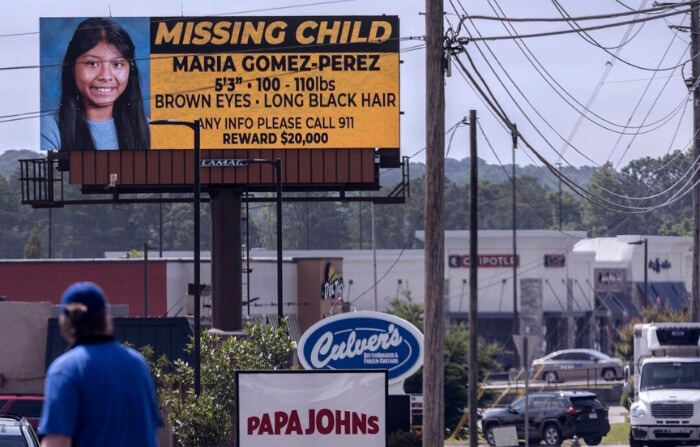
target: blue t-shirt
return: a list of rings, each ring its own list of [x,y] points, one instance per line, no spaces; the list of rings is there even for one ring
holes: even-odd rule
[[[88,121],[88,125],[92,136],[93,142],[97,150],[117,150],[119,146],[115,123],[113,119],[105,121]],[[42,150],[60,150],[61,146],[61,142],[59,128],[56,120],[50,118],[44,125],[41,135],[41,144],[40,146]]]
[[[53,434],[65,435],[71,438],[73,447],[110,447],[133,446],[154,447],[158,445],[157,434],[161,421],[156,401],[155,387],[151,373],[143,357],[135,350],[125,347],[114,341],[107,341],[91,344],[78,345],[55,360],[49,368],[45,383],[45,398],[39,430],[40,435]]]

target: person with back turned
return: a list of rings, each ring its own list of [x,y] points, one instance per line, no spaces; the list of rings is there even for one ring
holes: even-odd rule
[[[157,431],[161,422],[156,401],[155,387],[152,375],[143,357],[133,349],[123,346],[114,339],[112,322],[105,295],[95,283],[81,282],[69,286],[62,296],[59,323],[62,336],[72,345],[71,349],[59,357],[50,365],[45,382],[45,398],[39,430],[43,447],[124,446],[158,446]]]

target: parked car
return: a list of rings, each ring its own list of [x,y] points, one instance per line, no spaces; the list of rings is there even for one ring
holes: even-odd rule
[[[558,446],[566,439],[572,439],[575,435],[583,439],[587,445],[598,445],[610,429],[608,417],[608,407],[600,401],[594,393],[582,391],[559,391],[553,392],[533,393],[529,395],[528,416],[530,421],[528,431],[528,436],[532,442],[538,443],[543,439],[547,445]],[[518,438],[525,440],[525,407],[526,399],[524,395],[507,408],[487,410],[482,416],[481,425],[483,435],[491,446],[495,445],[493,430],[498,427],[507,426],[515,426]]]
[[[623,363],[621,359],[609,356],[593,349],[568,349],[553,352],[532,362],[532,373],[535,374],[542,368],[539,374],[540,378],[553,383],[566,380],[591,380],[601,378],[608,381],[623,378]]]
[[[0,413],[11,413],[26,417],[34,429],[37,430],[41,415],[44,398],[42,395],[29,395],[19,394],[17,395],[0,395]]]
[[[25,447],[39,447],[40,444],[36,433],[27,419],[18,415],[12,414],[0,414],[0,446]]]

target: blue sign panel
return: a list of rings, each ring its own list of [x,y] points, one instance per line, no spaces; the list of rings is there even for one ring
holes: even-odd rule
[[[388,370],[389,383],[396,383],[411,375],[421,367],[423,362],[423,335],[415,326],[403,319],[392,315],[378,312],[359,312],[345,313],[326,318],[311,326],[302,336],[299,342],[298,351],[300,362],[306,369],[320,370],[325,369],[384,369]]]

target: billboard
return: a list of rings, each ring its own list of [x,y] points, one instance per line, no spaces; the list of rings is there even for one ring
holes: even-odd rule
[[[236,371],[236,378],[238,447],[288,446],[318,446],[353,447],[359,445],[367,447],[385,447],[387,439],[387,377],[385,371]]]
[[[151,120],[199,121],[201,125],[201,149],[311,149],[399,148],[399,22],[397,16],[295,16],[291,17],[218,17],[44,18],[40,19],[41,101],[41,148],[46,150],[141,149],[192,149],[192,132],[183,126],[148,126]]]

